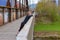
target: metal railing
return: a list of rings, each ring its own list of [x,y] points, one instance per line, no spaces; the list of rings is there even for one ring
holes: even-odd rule
[[[26,11],[28,10],[28,0],[19,0],[20,1],[14,0],[15,1],[11,0],[7,0],[6,2],[6,6],[0,6],[0,27],[2,25],[10,22],[20,18],[20,17],[24,17],[22,16],[26,15]],[[22,1],[22,3],[20,2]],[[10,3],[10,1],[11,1],[11,2]],[[23,3],[23,1],[24,1],[24,2]],[[13,3],[15,4],[12,4]],[[17,3],[18,3],[18,4],[17,5]]]
[[[21,9],[13,8],[1,7],[0,5],[0,27],[2,25],[10,22],[20,18],[20,17],[24,17],[22,16],[26,15],[26,11],[24,9],[24,11]],[[24,14],[24,12],[25,12],[25,13]]]
[[[16,40],[33,40],[33,35],[34,23],[34,18],[35,20],[34,13],[33,15],[28,21],[23,28],[19,33],[16,38]]]

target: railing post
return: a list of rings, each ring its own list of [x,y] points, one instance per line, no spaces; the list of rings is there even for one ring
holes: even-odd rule
[[[28,1],[29,0],[26,0],[26,4],[27,8],[26,6],[27,10],[29,10]]]
[[[15,0],[15,4],[16,12],[16,19],[18,19],[17,7],[17,0]]]
[[[11,22],[11,10],[12,9],[8,8],[8,13],[9,11],[8,16],[8,22]]]
[[[18,19],[18,9],[16,9],[16,19]]]
[[[3,25],[4,23],[4,6],[3,8]]]
[[[8,16],[8,21],[11,22],[11,10],[10,6],[11,8],[10,0],[7,0],[7,4],[6,5],[8,8],[8,13],[9,11]]]

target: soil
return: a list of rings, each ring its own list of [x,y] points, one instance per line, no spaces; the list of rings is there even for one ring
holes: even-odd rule
[[[48,32],[45,31],[41,32],[34,32],[34,40],[60,40],[60,32],[55,31],[51,32]]]

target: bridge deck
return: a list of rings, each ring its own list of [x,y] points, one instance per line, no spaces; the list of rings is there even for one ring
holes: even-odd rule
[[[24,19],[26,17],[22,17],[24,18],[21,18],[15,21],[2,26],[0,26],[0,40],[16,40],[16,35],[21,23]]]

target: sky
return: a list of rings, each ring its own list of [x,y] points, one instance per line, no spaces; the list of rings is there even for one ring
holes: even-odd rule
[[[37,4],[38,2],[38,0],[29,0],[29,4]]]
[[[29,4],[37,4],[39,0],[28,0],[29,2]],[[6,5],[6,0],[0,0],[0,5]],[[58,5],[58,0],[56,0],[56,5]],[[16,0],[18,1],[20,0]]]
[[[37,1],[41,1],[41,0],[31,0],[30,4],[37,4],[39,2]],[[56,4],[58,7],[58,0],[56,0]]]
[[[58,0],[56,0],[56,4],[58,7]]]
[[[29,2],[29,4],[35,4],[39,1],[37,0],[28,0]],[[18,1],[20,0],[16,0]]]
[[[0,4],[1,6],[5,6],[6,5],[6,1],[8,0],[0,0]]]
[[[6,5],[6,1],[8,0],[0,0],[0,4],[1,6],[5,6]],[[38,0],[28,0],[29,2],[29,4],[37,4]],[[20,0],[16,0],[18,1]]]

